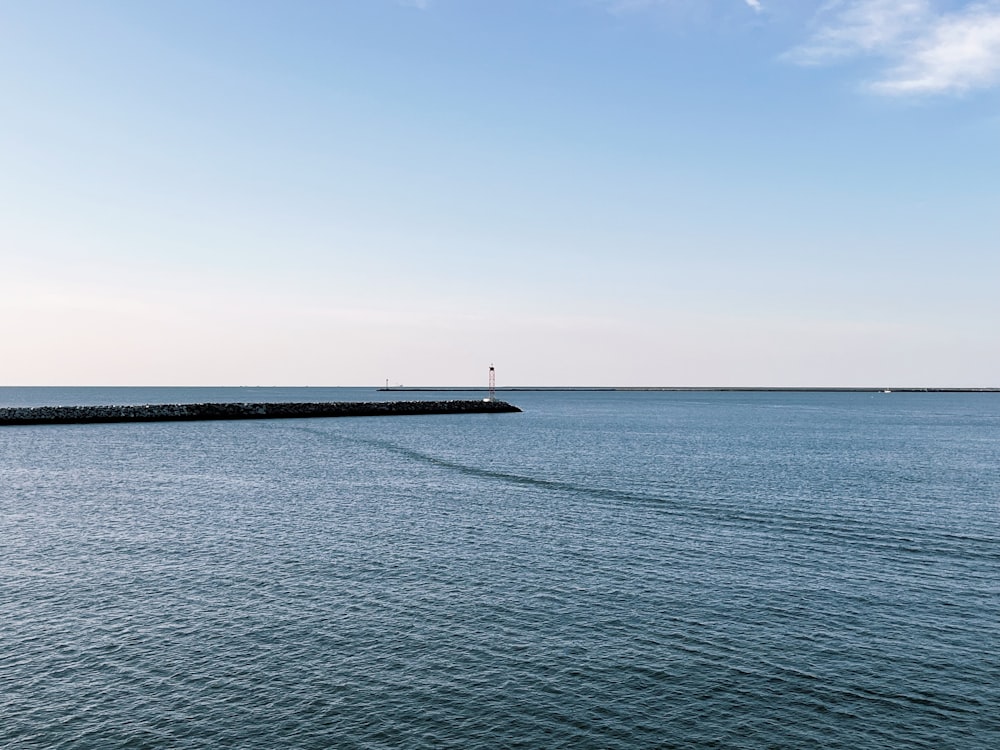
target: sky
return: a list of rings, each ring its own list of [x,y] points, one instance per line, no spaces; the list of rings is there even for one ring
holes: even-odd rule
[[[1000,386],[1000,1],[870,0],[182,0],[0,0],[0,385],[480,385],[494,362],[499,386]]]

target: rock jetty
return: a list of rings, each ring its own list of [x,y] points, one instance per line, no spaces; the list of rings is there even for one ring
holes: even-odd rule
[[[381,416],[521,412],[519,408],[503,401],[449,400],[445,401],[343,402],[297,403],[216,403],[100,406],[56,406],[0,408],[0,426],[62,424],[263,419]]]

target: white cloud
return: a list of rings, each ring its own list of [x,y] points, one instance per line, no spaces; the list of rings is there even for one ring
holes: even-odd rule
[[[827,6],[820,16],[827,18],[807,43],[789,53],[788,58],[802,65],[824,65],[861,56],[875,57],[885,62],[881,72],[869,86],[870,90],[885,95],[940,94],[990,87],[1000,83],[1000,0],[966,3],[951,11],[940,10],[929,0],[843,0]]]
[[[830,5],[820,16],[833,14],[833,18],[817,30],[810,41],[790,54],[795,61],[805,64],[822,64],[838,59],[858,54],[878,54],[894,47],[913,35],[926,24],[930,13],[929,0],[854,0]]]
[[[867,89],[877,94],[894,96],[948,94],[1000,86],[1000,0],[826,0],[815,15],[813,30],[807,41],[784,55],[784,59],[805,66],[831,65],[858,59],[875,60],[876,72],[867,83]],[[617,14],[657,9],[689,7],[694,0],[590,0]],[[744,5],[758,14],[764,10],[763,0],[742,0]]]
[[[1000,8],[994,3],[992,7],[986,6],[973,7],[964,14],[942,18],[925,35],[910,46],[903,57],[883,78],[872,85],[873,90],[888,94],[937,93],[990,87],[1000,83]]]

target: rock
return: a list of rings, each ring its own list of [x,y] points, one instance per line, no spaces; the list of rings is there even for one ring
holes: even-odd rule
[[[521,412],[519,408],[503,401],[484,401],[452,400],[440,401],[278,403],[216,403],[104,406],[22,407],[0,408],[0,426],[57,424],[223,420],[416,415],[443,414]]]

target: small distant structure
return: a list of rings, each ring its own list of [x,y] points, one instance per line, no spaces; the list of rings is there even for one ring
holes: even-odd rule
[[[488,397],[488,398],[483,401],[492,402],[495,400],[495,368],[492,362],[489,368]]]

